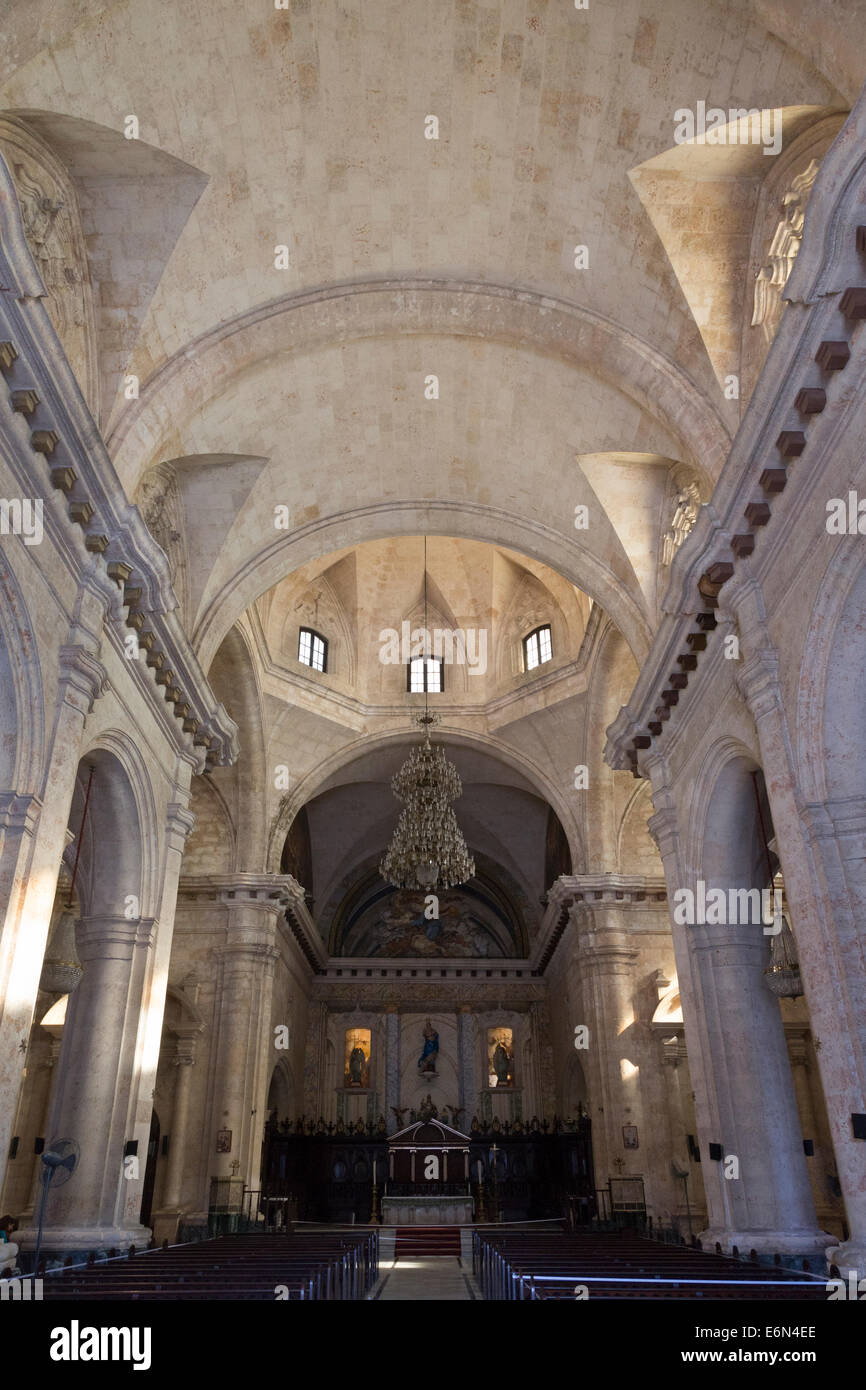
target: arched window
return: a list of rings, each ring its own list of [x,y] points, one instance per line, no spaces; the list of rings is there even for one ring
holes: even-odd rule
[[[319,672],[325,672],[327,668],[327,656],[328,644],[326,639],[311,629],[301,626],[299,633],[298,661]]]
[[[444,688],[444,663],[441,659],[426,657],[418,657],[409,661],[407,669],[407,690],[411,693],[441,693]]]
[[[549,625],[544,625],[533,630],[523,640],[525,670],[529,671],[551,660],[552,654],[551,630]]]

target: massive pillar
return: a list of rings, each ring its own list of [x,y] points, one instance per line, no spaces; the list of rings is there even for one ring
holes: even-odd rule
[[[26,1054],[19,1045],[29,1037],[75,785],[84,721],[106,684],[105,670],[85,646],[61,647],[59,694],[54,714],[54,726],[46,757],[46,776],[41,794],[22,796],[11,790],[0,794],[0,1050],[0,1184],[4,1175]]]
[[[672,927],[696,1108],[709,1226],[702,1234],[703,1241],[767,1254],[804,1255],[820,1261],[829,1238],[818,1227],[803,1150],[780,1009],[763,976],[769,949],[762,923],[683,923],[674,911]],[[717,779],[700,848],[702,863],[694,867],[686,863],[676,815],[663,781],[665,772],[661,758],[649,761],[661,810],[649,821],[663,857],[670,901],[676,907],[685,888],[697,896],[697,881],[705,879],[705,892],[720,888],[730,902],[730,891],[764,887],[754,788],[748,766],[739,758],[727,763]]]
[[[613,903],[596,902],[590,907],[571,908],[578,934],[577,962],[581,980],[590,1043],[585,1054],[591,1079],[593,1152],[597,1187],[635,1170],[631,1152],[624,1150],[623,1127],[629,1125],[641,1126],[639,1079],[634,1036],[628,1034],[635,1021],[633,968],[638,953],[630,947],[621,912]]]
[[[172,1243],[176,1238],[183,1195],[184,1166],[189,1156],[190,1137],[189,1118],[192,1083],[192,1070],[196,1061],[196,1043],[198,1034],[202,1031],[201,1025],[196,1025],[178,1031],[173,1065],[175,1069],[174,1101],[169,1134],[168,1158],[159,1210],[154,1213],[153,1224],[154,1239],[160,1244],[166,1237]]]
[[[84,1250],[146,1242],[150,1233],[127,1214],[128,1182],[140,1193],[140,1162],[124,1162],[140,1011],[154,929],[153,919],[105,916],[83,918],[78,924],[77,945],[84,972],[77,988],[70,997],[47,1138],[74,1140],[80,1147],[80,1162],[70,1181],[48,1194],[43,1241],[45,1250]],[[23,1246],[33,1244],[33,1230],[20,1233]]]
[[[854,1137],[853,1116],[866,1113],[866,957],[863,947],[863,910],[866,905],[866,874],[863,869],[866,840],[866,799],[832,801],[803,808],[796,795],[797,781],[779,678],[778,657],[766,636],[765,617],[757,585],[743,584],[736,602],[741,631],[760,635],[736,682],[755,721],[798,954],[813,1033],[822,1041],[817,1060],[850,1234],[843,1247],[831,1242],[828,1256],[840,1266],[866,1277],[866,1167],[863,1141]]]
[[[764,982],[767,948],[760,926],[726,925],[694,927],[693,948],[701,981],[702,1017],[714,1063],[715,1123],[702,1146],[702,1167],[710,1205],[710,1226],[703,1239],[770,1253],[823,1255],[829,1237],[818,1228],[802,1144],[791,1072],[779,1004]],[[708,1144],[719,1144],[724,1160],[713,1159]]]
[[[215,1019],[216,1052],[210,1125],[204,1139],[211,1157],[211,1176],[243,1178],[249,1188],[258,1185],[268,1086],[274,1060],[271,1027],[271,1002],[277,949],[277,925],[288,901],[285,891],[286,878],[270,875],[242,875],[232,887],[222,887],[221,897],[229,910],[225,944],[216,951],[219,967]],[[217,1153],[217,1134],[231,1134]]]

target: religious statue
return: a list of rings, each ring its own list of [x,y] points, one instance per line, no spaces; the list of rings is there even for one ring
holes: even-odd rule
[[[408,1107],[399,1108],[392,1105],[391,1108],[396,1118],[399,1129],[403,1129],[405,1126],[404,1116],[406,1115]]]
[[[349,1059],[349,1084],[352,1086],[362,1086],[363,1082],[363,1076],[366,1063],[366,1057],[362,1048],[356,1045],[351,1051]]]
[[[498,1086],[510,1085],[512,1079],[511,1070],[511,1057],[503,1044],[500,1040],[496,1045],[493,1055],[493,1068],[496,1075]]]
[[[418,1108],[418,1117],[424,1122],[438,1118],[438,1109],[433,1101],[430,1092],[424,1100],[423,1100]]]
[[[475,1134],[480,1133],[480,1126],[477,1114],[473,1114],[470,1129],[470,1133]]]
[[[433,1027],[428,1017],[424,1030],[424,1046],[421,1056],[418,1061],[418,1068],[423,1074],[436,1075],[436,1065],[439,1049],[439,1040],[438,1033]]]
[[[386,1131],[386,1124],[384,1115],[380,1112],[376,1125],[376,1132],[380,1135],[384,1135]]]
[[[446,1108],[451,1111],[451,1126],[456,1129],[459,1127],[459,1117],[464,1111],[463,1107],[457,1107],[449,1104]]]

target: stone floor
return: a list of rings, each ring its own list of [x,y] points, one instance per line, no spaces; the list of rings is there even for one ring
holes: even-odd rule
[[[420,1256],[413,1259],[384,1264],[380,1263],[380,1279],[369,1296],[370,1300],[429,1301],[468,1301],[482,1298],[481,1292],[472,1275],[471,1265],[467,1268],[456,1256]]]

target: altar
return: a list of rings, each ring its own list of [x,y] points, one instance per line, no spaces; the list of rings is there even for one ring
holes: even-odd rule
[[[474,1205],[471,1193],[469,1164],[470,1138],[438,1120],[428,1119],[415,1123],[393,1135],[388,1142],[388,1179],[382,1199],[382,1221],[386,1226],[471,1224],[474,1216]]]
[[[471,1196],[455,1197],[432,1197],[428,1196],[394,1197],[385,1195],[382,1202],[382,1224],[388,1226],[416,1225],[421,1226],[442,1226],[454,1224],[469,1225],[474,1221],[474,1203]]]

